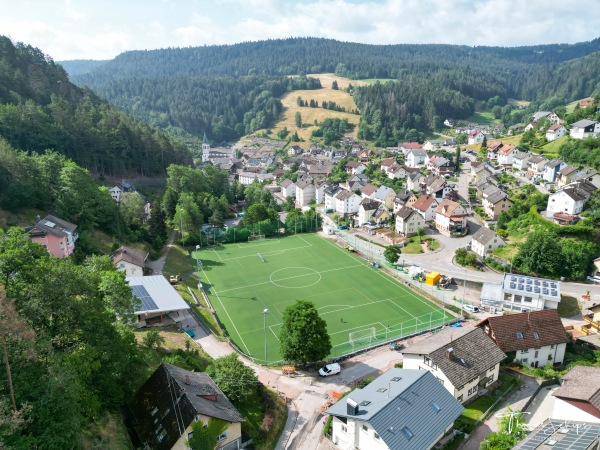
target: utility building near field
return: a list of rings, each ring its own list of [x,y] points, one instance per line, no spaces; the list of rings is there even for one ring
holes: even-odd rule
[[[558,305],[561,300],[560,285],[559,281],[545,279],[515,274],[504,274],[504,279],[499,289],[497,283],[484,283],[481,299],[481,306],[487,310],[499,311],[503,310],[517,312],[521,312],[534,311],[546,309],[557,309]]]

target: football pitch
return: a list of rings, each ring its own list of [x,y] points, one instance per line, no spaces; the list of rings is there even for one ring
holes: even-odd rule
[[[235,345],[243,352],[260,362],[273,362],[281,360],[279,349],[279,337],[284,309],[299,300],[306,300],[314,303],[320,315],[326,322],[332,345],[331,357],[339,357],[352,352],[438,326],[452,318],[441,308],[415,293],[404,285],[371,266],[366,261],[332,241],[314,234],[304,234],[201,249],[192,255],[202,262],[201,281],[214,309]],[[265,356],[265,329],[267,351]]]

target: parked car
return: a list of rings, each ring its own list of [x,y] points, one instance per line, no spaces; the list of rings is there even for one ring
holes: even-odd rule
[[[477,307],[473,305],[469,304],[463,304],[462,306],[463,310],[464,310],[471,313],[479,313],[480,311],[481,310]]]
[[[341,372],[341,368],[339,364],[338,363],[335,363],[327,365],[325,367],[321,368],[318,372],[320,376],[325,377],[338,374]]]
[[[589,281],[597,284],[600,283],[600,276],[588,276],[587,279]]]

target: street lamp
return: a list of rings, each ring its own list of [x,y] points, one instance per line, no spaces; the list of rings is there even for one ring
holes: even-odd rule
[[[464,302],[466,294],[466,284],[467,270],[466,268],[464,269],[465,273],[463,285],[463,295],[461,305],[461,318],[464,317],[464,312],[463,314],[464,308]]]
[[[264,347],[265,359],[265,363],[269,362],[268,361],[267,354],[267,349],[266,330],[266,318],[268,313],[268,309],[266,307],[263,311],[264,319]]]
[[[184,235],[183,231],[182,220],[182,208],[180,205],[178,209],[179,209],[180,223],[180,235],[181,233],[182,246],[185,247]]]
[[[200,269],[202,264],[200,260],[199,255],[198,253],[200,249],[200,245],[196,245],[196,259],[197,265],[198,279],[200,282]]]

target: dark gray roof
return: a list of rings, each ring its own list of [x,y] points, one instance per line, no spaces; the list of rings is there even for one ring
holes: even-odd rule
[[[487,228],[482,226],[472,237],[473,240],[480,243],[484,245],[491,241],[495,238],[501,239],[495,232]]]
[[[507,356],[497,347],[493,340],[486,335],[481,328],[463,327],[461,328],[447,328],[428,338],[405,349],[402,353],[411,354],[427,355],[446,376],[454,386],[462,386],[497,364]],[[448,358],[445,351],[452,347],[452,357]]]
[[[30,236],[42,236],[48,234],[56,236],[60,238],[73,233],[77,226],[76,225],[51,215],[47,215],[32,228],[30,232]]]
[[[184,429],[192,423],[197,414],[220,419],[233,423],[245,421],[243,417],[225,396],[210,377],[205,373],[192,372],[167,363],[162,363],[138,391],[131,406],[131,410],[133,417],[133,426],[143,443],[147,443],[151,449],[170,450],[181,436],[181,421]],[[162,441],[158,441],[159,429],[164,429],[167,433]],[[179,399],[174,409],[173,396]]]
[[[508,197],[506,193],[498,189],[498,190],[492,193],[487,196],[486,201],[492,204],[495,204],[507,198]]]
[[[416,211],[406,206],[403,206],[403,207],[399,209],[397,213],[396,212],[397,217],[401,217],[403,220],[407,220],[413,213],[416,214]]]
[[[564,375],[562,379],[562,386],[552,394],[557,397],[588,402],[596,408],[600,410],[600,368],[596,367],[579,366],[575,366]]]
[[[556,159],[553,159],[548,162],[545,167],[552,168],[554,168],[562,164],[564,164],[564,162],[560,159],[554,158]]]
[[[390,449],[419,450],[430,448],[435,444],[439,436],[458,418],[464,408],[441,384],[430,372],[406,369],[390,369],[361,390],[357,389],[328,409],[327,413],[335,416],[367,422],[371,425]],[[348,398],[358,404],[358,415],[347,414]],[[402,430],[406,427],[413,436],[409,439]]]
[[[572,128],[584,128],[597,123],[598,122],[586,119],[582,119],[582,120],[576,122],[571,125]]]
[[[406,201],[413,195],[410,191],[406,190],[400,190],[396,195],[394,201],[397,202],[402,203]]]

